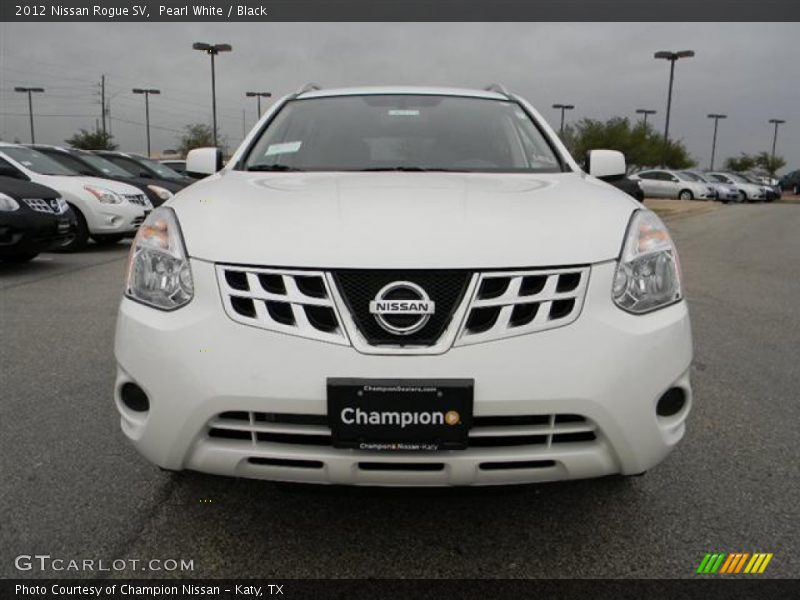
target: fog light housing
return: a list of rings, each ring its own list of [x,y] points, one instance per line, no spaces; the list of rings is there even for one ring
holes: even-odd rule
[[[121,386],[120,393],[120,398],[123,404],[129,409],[135,412],[145,412],[149,411],[150,405],[148,396],[140,386],[132,382],[126,382]]]
[[[686,404],[687,398],[686,393],[683,388],[673,387],[666,391],[657,402],[656,412],[659,417],[670,417],[676,415],[683,409]]]

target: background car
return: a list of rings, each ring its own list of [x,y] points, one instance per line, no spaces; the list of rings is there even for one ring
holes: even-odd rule
[[[36,150],[19,145],[0,142],[0,175],[42,184],[59,192],[74,211],[76,222],[74,237],[62,246],[62,250],[75,251],[84,247],[90,237],[98,244],[114,244],[128,234],[135,232],[153,207],[145,195],[137,188],[121,182],[81,175]]]
[[[66,243],[73,234],[75,218],[67,203],[63,199],[58,192],[45,186],[14,178],[0,176],[0,261],[11,262],[25,262],[31,260],[41,252]]]
[[[724,203],[741,201],[740,195],[738,190],[734,185],[712,180],[707,174],[694,171],[689,171],[683,170],[681,173],[700,182],[706,183],[714,190],[715,198]]]
[[[706,183],[697,181],[678,171],[656,169],[643,171],[630,176],[632,179],[639,180],[646,197],[659,198],[675,198],[684,200],[701,199],[715,199],[715,191]]]
[[[603,181],[625,192],[640,202],[644,202],[645,195],[639,180],[635,180],[625,176],[609,178],[602,178]]]
[[[183,159],[162,159],[157,161],[168,167],[174,171],[182,175],[188,175],[186,172],[186,161]]]
[[[712,180],[733,185],[738,189],[741,201],[765,201],[767,194],[767,188],[762,185],[753,183],[749,181],[744,177],[735,173],[721,172],[711,172],[707,174]]]
[[[94,153],[107,159],[131,174],[139,178],[162,181],[166,180],[171,182],[182,189],[196,180],[174,171],[167,166],[157,161],[135,154],[116,151],[102,150],[95,150]]]
[[[782,190],[796,194],[800,194],[800,170],[795,170],[785,175],[780,179],[779,184]]]
[[[63,165],[83,175],[99,177],[131,184],[139,188],[148,198],[153,206],[158,206],[170,198],[184,186],[168,180],[137,177],[102,156],[83,150],[56,146],[36,144],[38,145],[27,145],[52,158]]]

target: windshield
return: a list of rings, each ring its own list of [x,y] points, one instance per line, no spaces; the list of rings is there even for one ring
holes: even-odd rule
[[[53,159],[40,152],[29,148],[10,146],[2,146],[0,151],[26,168],[37,173],[45,175],[75,176],[80,174],[79,173],[62,165]]]
[[[683,177],[691,181],[698,182],[702,182],[706,181],[703,178],[696,174],[690,172],[682,171],[684,172],[680,172]]]
[[[110,161],[98,155],[87,153],[79,153],[80,158],[96,169],[109,176],[114,177],[130,178],[132,174],[121,168]]]
[[[156,173],[159,178],[166,179],[183,180],[183,176],[167,166],[159,162],[143,157],[136,156],[135,160],[143,164],[152,171]]]
[[[718,182],[725,183],[730,183],[730,182],[725,176],[717,174],[709,174],[709,177]]]
[[[735,174],[728,174],[727,176],[732,180],[736,182],[743,183],[749,183],[749,181],[745,178],[739,175]]]
[[[554,173],[563,171],[559,158],[532,120],[517,102],[452,96],[422,95],[360,95],[293,100],[284,106],[255,143],[244,164],[244,170],[309,170],[322,171],[439,170],[473,172],[531,172]]]

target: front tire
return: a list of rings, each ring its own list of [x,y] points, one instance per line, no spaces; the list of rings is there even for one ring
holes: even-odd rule
[[[683,200],[693,200],[694,198],[693,194],[690,190],[684,189],[685,190],[681,190],[678,196],[678,199]]]
[[[88,226],[84,217],[79,209],[72,205],[69,205],[75,215],[76,223],[74,236],[56,249],[58,251],[67,253],[71,253],[79,251],[85,248],[88,242],[89,236]]]
[[[742,190],[740,190],[739,193],[739,197],[738,202],[743,203],[748,201],[748,197],[746,193]]]
[[[124,236],[117,234],[105,234],[101,235],[100,234],[96,235],[92,235],[91,238],[96,244],[103,246],[107,246],[115,244],[122,240]]]

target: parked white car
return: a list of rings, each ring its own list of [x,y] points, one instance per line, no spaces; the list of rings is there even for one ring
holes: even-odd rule
[[[708,173],[703,173],[695,171],[681,171],[685,176],[696,181],[704,183],[714,190],[715,198],[723,203],[734,202],[741,202],[741,196],[738,189],[735,185],[713,180]]]
[[[691,331],[675,247],[662,221],[630,196],[583,172],[539,113],[523,99],[495,86],[488,91],[398,87],[333,90],[306,89],[277,101],[223,168],[217,149],[195,149],[187,159],[189,171],[213,174],[181,192],[149,216],[134,241],[117,323],[115,349],[118,370],[114,394],[123,433],[146,458],[162,468],[277,480],[370,485],[446,485],[503,484],[643,473],[663,460],[682,438],[691,404]],[[625,159],[618,151],[590,151],[586,169],[598,178],[625,174]]]
[[[749,202],[766,200],[767,194],[767,189],[765,186],[753,183],[738,174],[722,172],[711,172],[706,175],[716,181],[735,186],[739,192],[740,200]]]
[[[629,177],[639,181],[646,197],[655,198],[668,198],[685,200],[702,199],[715,199],[715,191],[710,185],[691,177],[686,173],[679,171],[656,169],[643,171],[634,174]]]
[[[135,232],[153,207],[141,190],[128,184],[111,180],[81,175],[43,154],[29,147],[0,142],[0,173],[41,184],[57,190],[72,208],[76,218],[76,236],[61,250],[73,251],[84,248],[90,236],[96,243],[105,244],[116,243],[126,235]]]

